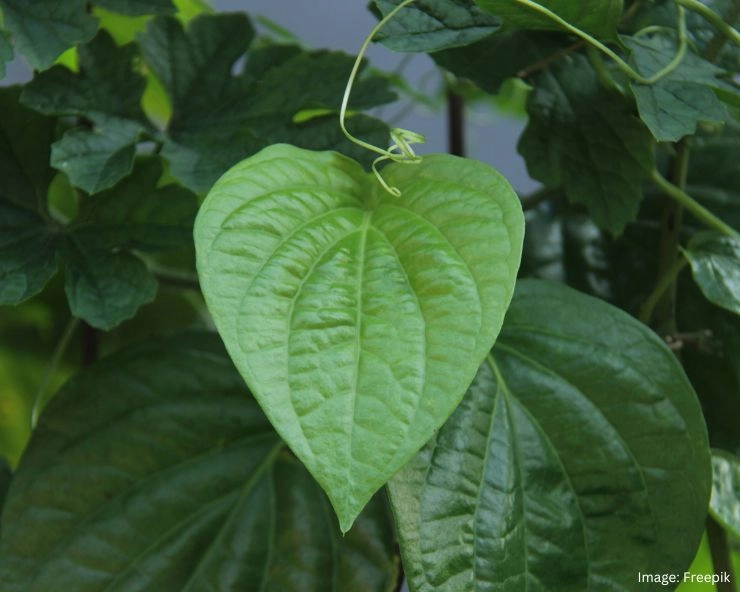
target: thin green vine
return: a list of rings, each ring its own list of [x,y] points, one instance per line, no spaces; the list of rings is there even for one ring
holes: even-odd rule
[[[683,206],[688,211],[707,226],[729,236],[736,237],[740,237],[740,233],[728,225],[695,200],[687,193],[666,179],[656,170],[654,170],[651,177],[654,183],[670,197]]]
[[[397,187],[390,186],[384,179],[377,168],[378,164],[387,160],[409,164],[418,164],[423,159],[413,151],[412,144],[425,142],[425,137],[418,133],[400,128],[393,128],[390,133],[392,142],[391,146],[385,150],[355,137],[347,130],[345,122],[350,94],[363,59],[368,47],[380,29],[402,9],[416,0],[404,0],[384,17],[372,30],[363,43],[359,51],[345,89],[339,116],[340,127],[345,136],[353,143],[381,155],[372,163],[372,169],[383,188],[395,197],[399,197],[401,193]]]
[[[380,163],[387,160],[409,164],[418,164],[423,159],[413,151],[412,144],[425,142],[424,136],[418,133],[400,128],[393,128],[390,133],[392,142],[390,148],[384,149],[364,141],[351,134],[346,127],[346,119],[350,95],[368,46],[382,27],[394,17],[397,13],[416,0],[404,0],[378,22],[364,41],[356,58],[346,86],[339,114],[339,124],[344,135],[352,142],[379,155],[372,164],[372,170],[385,190],[397,197],[401,195],[400,189],[387,184],[377,167]],[[519,4],[538,12],[580,38],[612,59],[620,70],[631,79],[640,84],[652,85],[675,70],[681,63],[685,55],[688,43],[685,4],[692,10],[696,10],[696,0],[677,0],[678,32],[679,47],[676,53],[669,63],[648,78],[635,70],[610,48],[584,31],[573,25],[552,11],[532,0],[514,0]],[[594,55],[589,56],[594,62]]]
[[[736,45],[740,45],[740,33],[724,20],[722,16],[711,9],[711,8],[697,0],[675,0],[677,4],[702,16],[713,25],[728,39]]]
[[[676,259],[673,264],[659,279],[657,284],[642,306],[639,313],[639,320],[645,324],[649,324],[655,309],[663,296],[674,283],[688,262],[686,258],[682,256]]]
[[[673,72],[681,63],[687,49],[688,39],[686,24],[686,15],[684,7],[680,4],[676,5],[678,16],[678,30],[679,46],[675,55],[668,64],[649,77],[645,77],[635,70],[611,49],[584,31],[573,25],[549,9],[531,0],[516,0],[517,3],[527,7],[543,15],[572,33],[583,39],[588,43],[612,59],[620,70],[631,79],[640,84],[651,85]]]

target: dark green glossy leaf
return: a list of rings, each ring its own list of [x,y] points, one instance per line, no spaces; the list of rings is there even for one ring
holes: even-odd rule
[[[623,7],[623,0],[583,0],[576,2],[569,0],[538,0],[537,4],[547,9],[572,25],[603,39],[616,40],[616,27],[619,21]],[[503,19],[504,23],[518,28],[527,29],[563,30],[565,29],[550,17],[531,7],[523,5],[516,0],[476,0],[477,4],[491,13]]]
[[[215,335],[183,335],[121,352],[79,376],[56,396],[42,417],[11,485],[2,519],[0,541],[0,587],[7,592],[48,592],[52,590],[95,592],[264,590],[270,592],[386,592],[396,579],[392,527],[382,498],[376,498],[344,539],[340,536],[325,496],[298,462],[281,452],[282,443],[247,392]]]
[[[696,397],[673,353],[648,328],[616,308],[557,284],[525,280],[518,282],[517,292],[492,355],[482,367],[459,408],[417,457],[390,481],[389,485],[411,591],[461,592],[485,589],[562,591],[634,590],[636,573],[681,573],[689,566],[701,536],[711,485],[710,460],[705,426]]]
[[[641,117],[658,141],[676,141],[687,135],[694,134],[699,122],[723,122],[727,117],[727,111],[713,89],[730,87],[716,77],[724,72],[688,49],[681,64],[668,75],[651,85],[645,85],[632,82],[631,86]],[[655,35],[650,37],[628,38],[623,39],[631,51],[631,63],[644,77],[652,76],[672,60],[678,49],[674,39],[661,35]]]
[[[145,264],[138,258],[127,252],[113,252],[101,249],[92,248],[80,242],[73,235],[66,242],[62,251],[66,266],[65,275],[65,290],[72,314],[83,319],[92,326],[104,330],[109,330],[125,320],[132,318],[142,305],[152,301],[156,294],[157,282]]]
[[[4,30],[0,29],[0,80],[4,79],[6,72],[6,63],[11,61],[13,58],[13,49],[8,38],[7,34]]]
[[[708,300],[732,312],[740,315],[740,239],[713,233],[700,233],[692,238],[685,253],[692,267],[694,279]]]
[[[176,7],[171,0],[95,0],[95,4],[111,11],[132,16],[155,14],[171,14],[176,12]]]
[[[432,52],[453,47],[466,46],[490,35],[498,29],[501,21],[482,10],[471,0],[418,0],[398,12],[379,32],[375,39],[395,51],[419,52]],[[399,4],[401,0],[374,0],[375,5],[384,17]]]
[[[267,47],[250,51],[243,74],[233,76],[234,63],[246,53],[254,32],[245,15],[223,14],[196,18],[186,31],[175,18],[159,18],[152,21],[140,40],[145,58],[164,84],[173,103],[173,112],[163,153],[170,162],[173,175],[194,191],[206,191],[233,164],[272,143],[287,142],[325,149],[335,147],[338,139],[336,132],[318,134],[311,137],[293,121],[296,114],[308,108],[326,108],[337,114],[346,81],[353,64],[353,58],[338,52],[307,52],[294,48]],[[387,89],[387,81],[374,77],[360,79],[353,95],[352,109],[364,108],[389,101],[394,97]],[[345,138],[338,146],[343,152],[349,150],[351,145]],[[317,146],[321,137],[327,137],[329,143]],[[339,127],[334,114],[334,124]]]
[[[432,56],[436,63],[459,77],[469,79],[484,91],[493,94],[498,93],[502,84],[506,79],[517,75],[546,56],[554,53],[563,48],[561,37],[548,33],[538,33],[527,31],[504,31],[468,46],[436,52]]]
[[[530,174],[550,187],[562,187],[569,200],[585,204],[596,224],[614,234],[620,234],[627,223],[636,218],[643,195],[642,182],[654,166],[653,141],[650,132],[632,112],[632,105],[622,97],[603,89],[585,57],[576,54],[567,61],[561,61],[537,76],[535,90],[530,94],[527,105],[530,121],[520,140],[519,150],[526,160]]]
[[[86,0],[32,0],[0,0],[0,7],[3,11],[6,29],[13,35],[16,48],[22,53],[33,69],[42,70],[51,66],[59,55],[72,46],[86,42],[93,38],[97,29],[97,20],[86,12]]]
[[[499,330],[512,291],[521,252],[523,221],[519,200],[501,175],[484,164],[447,155],[431,155],[415,166],[394,164],[382,169],[385,179],[404,193],[398,199],[391,196],[355,162],[334,152],[313,152],[277,144],[244,161],[220,179],[201,207],[195,227],[198,272],[206,302],[227,349],[274,426],[327,492],[345,532],[373,493],[408,461],[456,407]]]
[[[55,237],[49,230],[43,219],[36,213],[7,201],[0,199],[0,305],[15,305],[39,293],[55,273],[57,269],[55,254]]]
[[[57,115],[75,115],[89,120],[89,126],[70,130],[53,148],[52,164],[69,176],[73,184],[91,193],[111,187],[131,171],[139,134],[146,126],[146,118],[141,107],[141,100],[147,80],[134,69],[136,50],[133,45],[118,47],[106,31],[101,31],[92,42],[79,48],[80,72],[75,73],[63,66],[57,66],[37,76],[24,90],[22,100],[25,105],[43,113]]]
[[[115,187],[83,202],[79,217],[72,227],[75,236],[83,238],[85,243],[96,248],[115,249],[120,248],[146,250],[159,250],[186,246],[192,244],[192,226],[198,207],[196,195],[177,185],[158,186],[162,173],[161,159],[155,158],[141,158],[137,162],[133,173]]]
[[[725,529],[736,537],[740,537],[740,459],[736,456],[721,450],[713,450],[712,455],[713,477],[713,486],[710,504],[710,513]]]

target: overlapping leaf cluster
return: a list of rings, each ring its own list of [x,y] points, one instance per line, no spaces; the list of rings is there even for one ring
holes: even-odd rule
[[[341,53],[284,45],[259,37],[245,14],[212,14],[200,0],[0,0],[0,77],[16,55],[36,70],[28,85],[0,89],[0,305],[16,305],[13,322],[0,315],[0,328],[16,339],[13,352],[0,341],[0,401],[12,416],[33,424],[50,387],[102,353],[117,352],[78,374],[45,409],[18,465],[30,428],[25,424],[12,450],[0,444],[0,588],[7,590],[230,590],[381,592],[399,587],[399,552],[411,591],[632,589],[637,572],[681,573],[690,566],[708,510],[730,537],[737,536],[740,381],[740,193],[738,47],[729,30],[740,14],[732,0],[646,2],[545,0],[417,0],[401,10],[376,39],[396,51],[428,52],[441,68],[493,95],[512,77],[530,86],[520,152],[543,191],[528,201],[521,277],[508,309],[522,238],[521,211],[507,182],[482,164],[434,155],[418,166],[390,165],[382,174],[405,191],[401,199],[389,198],[359,164],[325,150],[337,150],[367,166],[375,157],[345,140],[336,116],[353,59]],[[355,85],[348,124],[352,132],[379,146],[387,142],[387,125],[358,112],[394,99],[386,79],[366,72]],[[668,271],[679,278],[668,341],[681,351],[681,361],[651,329],[651,292]],[[70,315],[87,323],[82,361],[66,351],[77,321],[60,331],[55,320]],[[249,156],[222,179],[202,207],[195,236],[205,307],[193,275],[193,223],[201,198],[228,169]],[[29,362],[24,358],[48,332],[60,345]],[[682,216],[665,206],[665,188],[691,209]],[[374,0],[370,9],[382,17],[403,0]],[[666,249],[666,210],[678,235]],[[22,380],[2,379],[7,357]],[[213,318],[222,338],[186,329],[210,327]],[[679,6],[689,8],[684,48]],[[17,391],[24,380],[35,387],[25,400]],[[186,291],[157,292],[158,281]],[[129,348],[131,337],[150,342]]]
[[[255,48],[253,27],[245,14],[202,14],[187,24],[170,0],[155,3],[96,1],[92,15],[83,2],[66,2],[49,18],[53,3],[2,2],[4,21],[0,59],[13,56],[8,39],[38,72],[25,87],[3,89],[0,122],[2,133],[2,243],[0,304],[17,304],[39,293],[53,275],[63,261],[71,311],[95,327],[108,329],[133,316],[141,305],[154,299],[157,282],[138,254],[191,246],[191,231],[197,203],[194,193],[205,192],[232,164],[274,142],[284,141],[314,149],[336,149],[357,154],[336,125],[336,112],[353,58],[337,52],[303,50],[296,46],[261,43]],[[49,185],[57,170],[81,204],[73,220],[58,215],[49,204]],[[150,15],[134,41],[120,45],[99,22],[112,23],[109,10],[131,16]],[[362,109],[393,100],[385,80],[371,76],[359,82],[352,108]],[[350,122],[351,129],[373,141],[384,143],[388,128],[377,120],[360,114]],[[156,109],[145,109],[147,88],[157,88],[171,115],[158,125]],[[323,109],[328,115],[295,124],[296,115],[306,109]],[[74,45],[74,59],[57,64],[60,54]],[[246,56],[244,68],[235,65]]]

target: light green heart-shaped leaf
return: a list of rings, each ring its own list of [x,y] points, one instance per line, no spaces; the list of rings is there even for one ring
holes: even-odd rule
[[[706,428],[697,398],[676,357],[654,333],[621,310],[559,284],[528,280],[519,282],[500,337],[458,409],[421,452],[388,483],[411,592],[543,591],[554,592],[636,591],[636,573],[681,573],[689,567],[702,534],[711,485],[710,461]]]
[[[387,181],[403,191],[400,198],[392,197],[354,161],[333,152],[313,152],[285,145],[274,145],[235,166],[218,181],[201,208],[195,226],[198,271],[207,304],[230,355],[274,426],[327,492],[345,532],[373,493],[412,457],[455,409],[498,333],[513,290],[523,236],[523,217],[517,197],[500,173],[481,163],[446,155],[430,155],[417,165],[393,164],[382,170]]]

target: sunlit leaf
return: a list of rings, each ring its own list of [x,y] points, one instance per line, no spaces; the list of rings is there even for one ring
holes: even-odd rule
[[[220,179],[203,204],[195,226],[198,271],[208,307],[233,360],[275,427],[327,492],[345,532],[373,493],[408,461],[456,407],[497,334],[510,299],[521,251],[523,220],[518,199],[502,176],[485,164],[446,155],[430,155],[417,165],[394,164],[382,169],[386,181],[399,187],[402,197],[391,196],[355,162],[333,152],[313,152],[277,144],[244,161]]]

